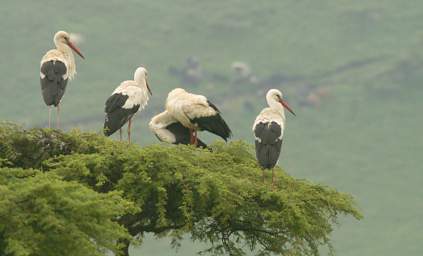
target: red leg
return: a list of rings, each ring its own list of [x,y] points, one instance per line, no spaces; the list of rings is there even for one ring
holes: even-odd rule
[[[133,118],[130,118],[128,122],[128,139],[129,145],[131,142],[131,126],[132,122],[131,119]]]
[[[191,145],[194,144],[193,130],[191,128],[189,129],[190,137],[190,143]]]

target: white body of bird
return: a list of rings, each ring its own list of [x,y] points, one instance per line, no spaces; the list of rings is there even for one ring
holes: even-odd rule
[[[70,41],[71,35],[64,31],[58,31],[55,35],[53,40],[56,47],[56,49],[52,49],[48,51],[42,58],[40,63],[40,67],[46,62],[53,60],[54,61],[60,61],[64,63],[66,67],[66,73],[63,77],[63,79],[68,79],[72,80],[76,73],[76,68],[75,59],[72,51],[76,48],[76,52],[82,57],[82,55],[79,51],[79,49],[74,46]],[[46,75],[40,72],[40,77],[43,79]]]
[[[42,58],[40,64],[40,80],[43,98],[47,106],[57,106],[57,127],[61,126],[60,125],[59,105],[66,90],[68,80],[72,79],[76,73],[76,68],[74,56],[72,50],[74,51],[83,58],[84,58],[80,51],[71,40],[69,34],[64,31],[58,31],[54,37],[54,42],[56,49],[49,50]],[[51,127],[51,108],[49,108],[49,127]]]
[[[149,125],[150,130],[153,132],[160,141],[173,144],[184,144],[186,145],[191,144],[191,132],[188,128],[184,126],[175,118],[167,111],[165,111],[153,117],[150,122]],[[198,139],[197,144],[198,147],[207,148],[207,145],[202,141]]]
[[[194,142],[191,144],[196,144],[197,136],[196,134],[197,130],[206,130],[221,137],[226,141],[231,135],[231,130],[221,116],[219,111],[216,106],[209,101],[205,96],[189,93],[183,89],[179,88],[176,88],[169,93],[165,105],[166,110],[185,127],[194,132],[193,138]]]
[[[279,90],[271,89],[266,95],[266,99],[269,107],[263,109],[257,117],[253,125],[253,129],[255,140],[255,145],[256,155],[258,162],[263,169],[272,169],[272,186],[274,182],[274,172],[273,167],[277,164],[281,149],[285,126],[285,117],[284,108],[285,108],[295,115],[286,102],[282,99],[283,95]]]
[[[267,93],[266,98],[269,107],[263,109],[256,118],[254,123],[253,126],[253,133],[258,123],[264,123],[269,125],[273,122],[277,123],[281,128],[281,133],[279,138],[282,139],[285,125],[285,115],[283,106],[278,102],[278,100],[275,95],[279,94],[278,93],[276,89],[272,89]],[[256,137],[256,139],[260,141],[261,139]]]
[[[148,102],[150,97],[148,88],[147,87],[145,78],[139,77],[135,77],[134,80],[130,80],[124,81],[113,91],[112,95],[116,94],[120,94],[128,96],[128,98],[122,108],[128,109],[132,108],[138,104],[140,110],[144,109]]]
[[[186,92],[183,88],[176,88],[169,93],[167,98],[165,107],[168,112],[178,120],[186,127],[193,129],[197,129],[199,126],[191,121],[196,118],[202,117],[213,116],[219,113],[209,105],[206,96],[198,95]]]
[[[163,112],[153,117],[150,122],[149,125],[150,130],[157,136],[159,140],[164,142],[171,143],[176,143],[176,137],[168,128],[168,126],[174,123],[178,123],[178,120],[176,119],[166,111]]]
[[[106,136],[109,136],[118,130],[120,130],[123,125],[128,122],[128,138],[130,141],[130,131],[131,119],[138,111],[143,109],[148,103],[151,93],[147,80],[147,70],[143,67],[138,67],[134,74],[134,80],[128,80],[123,82],[114,90],[112,94],[107,100],[105,104],[105,110],[106,114],[104,126],[104,132]]]

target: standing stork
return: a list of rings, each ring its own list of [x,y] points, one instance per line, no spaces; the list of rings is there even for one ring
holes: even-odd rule
[[[149,125],[150,130],[153,132],[160,141],[173,144],[184,144],[186,145],[191,144],[191,137],[192,133],[189,129],[184,126],[167,111],[165,111],[153,117],[150,122]],[[198,139],[198,147],[207,148],[207,146],[205,143]]]
[[[295,114],[284,99],[282,92],[276,89],[270,89],[265,96],[269,107],[263,109],[257,117],[253,125],[253,130],[255,138],[255,147],[257,160],[263,169],[263,180],[264,178],[264,169],[272,169],[272,188],[274,184],[274,167],[278,160],[281,150],[285,125],[285,118],[284,107],[295,116]]]
[[[72,50],[76,52],[80,57],[84,59],[84,57],[80,51],[71,40],[69,34],[64,31],[58,31],[54,37],[54,42],[56,49],[49,50],[41,59],[40,68],[40,79],[43,99],[45,103],[49,108],[49,120],[48,124],[51,129],[51,106],[57,107],[56,125],[58,129],[60,126],[60,102],[65,92],[68,80],[72,80],[76,72],[76,68],[74,56]]]
[[[106,136],[110,136],[118,130],[120,131],[120,140],[122,140],[122,128],[124,124],[128,122],[128,142],[131,143],[131,132],[132,118],[139,110],[144,108],[147,105],[149,98],[152,94],[147,80],[148,72],[144,67],[140,66],[136,70],[134,74],[134,80],[128,80],[123,82],[114,90],[112,94],[107,100],[105,104],[105,113],[106,113],[104,125],[104,133]]]
[[[190,143],[198,146],[197,130],[206,130],[221,137],[226,141],[231,137],[231,130],[221,116],[220,112],[216,106],[208,100],[205,96],[188,93],[184,89],[176,88],[169,93],[166,102],[166,111],[170,114],[184,126],[189,129],[190,135]]]

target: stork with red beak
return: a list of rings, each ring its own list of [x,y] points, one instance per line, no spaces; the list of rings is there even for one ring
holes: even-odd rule
[[[49,106],[49,121],[48,123],[50,129],[51,125],[51,106],[57,107],[56,127],[60,128],[60,102],[65,92],[68,80],[72,80],[76,72],[76,68],[75,61],[72,50],[77,53],[80,57],[84,59],[84,57],[80,51],[70,39],[70,34],[64,31],[58,31],[54,37],[54,42],[56,49],[49,50],[42,58],[40,65],[40,79],[43,98],[46,105]]]
[[[130,80],[124,81],[114,90],[112,94],[107,100],[105,104],[105,113],[106,113],[104,125],[104,135],[109,136],[119,130],[120,134],[120,140],[122,140],[122,133],[121,128],[128,122],[128,142],[131,143],[131,132],[132,118],[138,111],[143,109],[147,104],[151,95],[152,95],[147,79],[148,73],[144,67],[140,66],[136,70],[134,74],[134,80]]]
[[[263,169],[263,180],[264,178],[264,169],[272,169],[272,188],[274,185],[274,167],[278,160],[281,150],[285,125],[285,113],[284,109],[286,109],[295,116],[295,114],[284,99],[282,92],[276,89],[272,89],[267,92],[266,99],[269,107],[263,109],[257,117],[253,125],[253,130],[255,138],[255,144],[256,156],[259,164]]]

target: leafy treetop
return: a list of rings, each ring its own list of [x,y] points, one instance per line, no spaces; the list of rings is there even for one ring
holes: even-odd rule
[[[183,234],[190,234],[192,240],[209,242],[211,246],[205,252],[218,255],[225,253],[232,255],[243,255],[246,248],[260,255],[319,255],[319,250],[323,244],[331,249],[330,234],[339,214],[351,215],[357,219],[362,218],[351,196],[337,191],[328,187],[293,178],[278,167],[277,183],[274,191],[261,178],[262,172],[251,153],[251,148],[243,142],[217,143],[212,146],[212,150],[198,149],[188,146],[153,145],[142,148],[122,142],[116,142],[97,134],[74,131],[67,133],[46,129],[25,130],[14,125],[4,124],[0,126],[0,227],[0,255],[57,255],[58,250],[67,251],[66,255],[103,255],[108,249],[126,256],[130,237],[140,240],[145,232],[151,232],[159,236],[172,236],[176,245]]]

